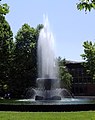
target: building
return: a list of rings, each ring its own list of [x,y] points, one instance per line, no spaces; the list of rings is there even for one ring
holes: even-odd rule
[[[67,61],[66,66],[69,72],[72,76],[73,77],[72,86],[72,93],[75,95],[88,95],[86,96],[91,95],[89,96],[94,95],[95,95],[95,83],[93,83],[91,76],[87,74],[87,73],[82,64],[82,62],[68,62]]]

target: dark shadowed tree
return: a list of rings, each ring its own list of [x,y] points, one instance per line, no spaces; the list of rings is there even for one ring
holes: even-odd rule
[[[37,42],[39,34],[39,32],[42,27],[42,25],[38,25],[38,27],[36,28],[31,27],[27,24],[24,24],[21,28],[17,33],[16,37],[15,38],[15,47],[14,54],[13,67],[11,77],[11,90],[15,97],[20,97],[23,92],[24,92],[26,88],[33,87],[35,87],[35,84],[37,76]]]
[[[7,92],[8,92],[9,83],[10,77],[10,69],[12,56],[13,44],[13,34],[11,30],[10,26],[6,20],[4,15],[8,13],[8,9],[6,4],[1,5],[0,3],[0,90],[2,93]]]

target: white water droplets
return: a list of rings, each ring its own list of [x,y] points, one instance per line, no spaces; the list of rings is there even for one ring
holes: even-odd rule
[[[43,78],[48,78],[46,77],[51,78],[57,78],[58,76],[58,69],[57,71],[58,66],[56,60],[55,54],[55,50],[54,37],[50,29],[49,20],[48,22],[48,17],[44,15],[44,19],[43,20],[44,26],[42,30],[40,32],[38,42],[38,77]]]

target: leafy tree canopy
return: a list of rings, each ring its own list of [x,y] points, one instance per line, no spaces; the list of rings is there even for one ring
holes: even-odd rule
[[[7,4],[1,4],[0,2],[0,93],[2,93],[2,91],[7,92],[9,80],[10,68],[11,68],[10,65],[11,67],[10,63],[12,58],[11,56],[12,56],[13,40],[13,34],[11,30],[11,28],[7,21],[6,20],[4,15],[6,15],[9,11],[9,6],[8,8]]]
[[[91,11],[92,8],[95,9],[95,0],[80,0],[80,1],[77,5],[78,10],[83,10],[84,9],[86,11]]]
[[[94,81],[95,81],[95,43],[93,43],[90,41],[91,42],[87,41],[86,42],[85,41],[83,45],[84,49],[84,54],[81,55],[82,57],[86,62],[84,62],[84,66],[89,74],[90,74]]]
[[[0,1],[0,15],[7,15],[5,14],[9,13],[9,5],[8,7],[7,3],[1,4],[1,0]]]
[[[44,25],[40,24],[35,28],[33,27],[29,27],[31,26],[25,23],[18,31],[16,36],[15,37],[15,45],[12,64],[13,66],[11,70],[11,78],[10,85],[13,97],[21,97],[21,94],[23,94],[25,90],[29,88],[30,87],[35,87],[35,84],[37,76],[37,42],[40,30],[43,26]]]

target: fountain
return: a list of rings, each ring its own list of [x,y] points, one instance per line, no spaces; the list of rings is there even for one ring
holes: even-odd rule
[[[37,51],[38,57],[38,76],[39,78],[37,80],[37,86],[38,88],[37,93],[40,93],[36,95],[35,99],[38,100],[49,100],[56,99],[60,100],[61,99],[61,95],[60,97],[58,90],[59,91],[58,89],[60,85],[60,82],[58,78],[58,67],[57,62],[55,57],[54,42],[54,38],[52,32],[50,30],[48,19],[47,17],[44,17],[44,26],[40,32],[38,42],[38,47]]]
[[[48,18],[47,16],[44,16],[44,20],[43,23],[44,25],[39,34],[39,36],[37,46],[37,57],[38,63],[37,61],[38,65],[38,77],[36,81],[36,83],[37,87],[35,88],[29,88],[29,89],[26,93],[26,98],[33,99],[37,101],[38,100],[44,100],[44,102],[46,102],[45,100],[62,100],[62,98],[72,98],[72,97],[69,92],[66,89],[62,88],[61,90],[60,85],[59,70],[56,56],[55,55],[55,44],[54,37],[50,29]]]
[[[48,20],[47,16],[44,16],[44,26],[41,30],[39,36],[37,47],[38,64],[38,77],[36,81],[37,87],[38,88],[33,89],[33,94],[35,90],[35,95],[33,95],[33,98],[36,100],[60,100],[62,99],[62,95],[61,95],[64,90],[66,92],[64,93],[68,93],[69,92],[65,89],[61,89],[60,86],[60,81],[58,71],[59,71],[58,69],[58,65],[55,55],[55,44],[53,35],[50,29]],[[66,94],[66,95],[63,97],[67,97],[67,95],[70,97],[72,96],[70,94]]]

